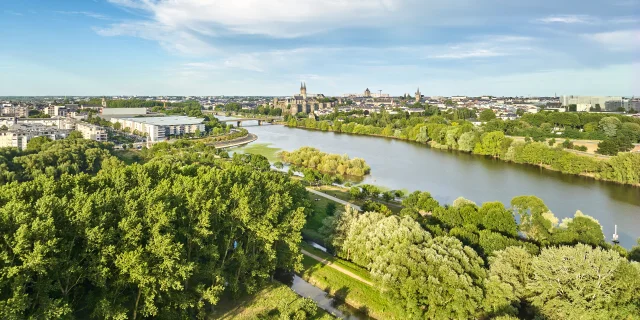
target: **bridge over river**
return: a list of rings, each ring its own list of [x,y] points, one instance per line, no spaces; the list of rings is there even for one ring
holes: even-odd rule
[[[236,127],[240,127],[242,122],[253,121],[257,121],[258,125],[262,125],[263,122],[270,123],[268,124],[272,124],[275,122],[282,121],[283,117],[274,117],[272,118],[244,118],[225,120],[220,120],[220,122],[231,123],[236,123]]]

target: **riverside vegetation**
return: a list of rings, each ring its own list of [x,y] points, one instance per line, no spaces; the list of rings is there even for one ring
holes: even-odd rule
[[[7,147],[0,150],[0,319],[77,319],[206,318],[222,298],[242,296],[255,293],[270,283],[275,272],[291,272],[302,268],[299,245],[308,205],[305,190],[300,183],[281,173],[271,171],[267,160],[260,156],[236,155],[231,159],[217,159],[214,149],[188,141],[171,145],[163,144],[141,153],[142,163],[127,165],[118,159],[110,144],[80,139],[68,139],[60,141],[31,141],[26,152]],[[298,319],[313,318],[316,311],[315,305],[306,300],[294,305],[265,309],[262,318],[294,317]]]
[[[330,273],[325,267],[315,271],[315,263],[300,254],[301,230],[312,217],[312,205],[302,184],[289,173],[271,171],[269,162],[264,156],[235,154],[231,159],[220,159],[212,147],[186,140],[170,144],[160,144],[140,153],[140,162],[127,165],[118,159],[110,144],[78,139],[30,142],[29,150],[0,149],[0,235],[0,317],[7,319],[40,318],[132,318],[206,318],[215,312],[220,301],[257,293],[273,284],[270,279],[277,273],[297,271],[307,277]],[[560,223],[538,197],[526,196],[513,198],[510,209],[497,201],[478,205],[464,199],[442,206],[426,192],[413,192],[403,200],[404,209],[398,214],[373,212],[360,213],[348,208],[343,211],[328,210],[318,230],[338,256],[352,262],[353,268],[364,268],[380,290],[359,286],[360,298],[371,299],[370,314],[399,319],[539,318],[556,319],[637,319],[640,312],[640,264],[640,246],[628,252],[623,248],[606,244],[599,222],[581,213]],[[286,306],[279,301],[264,304],[254,317],[269,319],[312,319],[320,314],[305,300]],[[380,197],[372,188],[366,188],[366,198]],[[328,285],[335,279],[329,275],[322,280]],[[351,286],[353,281],[342,279],[344,286]],[[350,288],[336,287],[344,294]]]
[[[354,117],[335,114],[323,120],[308,119],[300,120],[290,116],[286,125],[293,127],[365,135],[381,136],[427,144],[434,148],[461,151],[495,158],[516,163],[534,165],[568,174],[582,175],[598,179],[640,186],[640,153],[622,153],[609,159],[601,159],[564,150],[561,146],[551,148],[547,143],[533,141],[523,142],[515,142],[489,121],[485,126],[477,127],[465,120],[450,120],[440,116],[432,116],[428,117],[405,114],[392,116],[385,112],[365,117]],[[640,137],[640,131],[635,131],[636,123],[628,122],[623,123],[618,119],[610,121],[605,117],[600,120],[604,122],[603,129],[614,137],[618,135]],[[629,142],[628,138],[619,138]],[[502,120],[492,120],[498,122]]]
[[[303,167],[316,170],[323,173],[362,177],[370,172],[370,167],[363,159],[357,158],[351,159],[346,155],[328,154],[311,147],[303,147],[292,152],[283,151],[278,154],[285,163],[298,167]]]

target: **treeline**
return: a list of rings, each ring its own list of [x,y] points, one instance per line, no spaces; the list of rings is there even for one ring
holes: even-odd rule
[[[355,158],[351,159],[346,155],[328,154],[311,147],[303,147],[292,152],[282,151],[279,155],[285,163],[300,167],[315,169],[323,173],[344,175],[362,177],[370,172],[370,167],[362,158]]]
[[[165,106],[173,108],[193,108],[195,107],[200,108],[200,103],[194,100],[190,100],[182,102],[170,103],[172,102],[165,102],[153,100],[128,99],[126,100],[106,100],[107,106],[109,108],[146,108],[161,107]],[[88,105],[102,105],[102,98],[92,98],[85,103]]]
[[[205,319],[221,298],[254,293],[270,281],[276,272],[291,272],[300,267],[300,231],[305,221],[306,191],[299,183],[280,173],[270,171],[268,161],[263,157],[239,154],[230,160],[217,160],[210,153],[190,151],[197,146],[159,146],[147,163],[126,165],[110,154],[109,149],[89,140],[63,141],[40,144],[35,152],[25,156],[12,149],[2,149],[3,174],[6,168],[23,179],[21,183],[11,183],[0,186],[0,282],[0,319],[39,319],[62,318],[129,319],[152,318],[177,319]]]
[[[461,151],[475,154],[489,156],[511,162],[541,166],[568,174],[584,175],[598,179],[636,185],[640,184],[640,175],[637,170],[640,166],[640,154],[632,154],[624,153],[606,160],[593,157],[580,155],[564,150],[560,147],[553,147],[537,142],[515,142],[501,131],[484,131],[488,128],[478,128],[466,121],[452,122],[438,116],[432,116],[426,120],[422,118],[410,118],[404,121],[404,127],[390,124],[384,127],[379,127],[372,125],[365,125],[353,122],[327,121],[329,120],[317,121],[313,119],[297,120],[290,118],[287,123],[288,126],[356,134],[382,136],[428,144],[435,148]]]
[[[573,218],[566,218],[560,223],[541,200],[533,196],[520,196],[511,200],[511,209],[498,202],[487,202],[480,206],[460,197],[451,205],[442,206],[426,192],[413,192],[402,202],[405,207],[399,215],[376,212],[359,213],[349,207],[324,220],[320,233],[326,237],[332,251],[341,257],[369,270],[377,288],[394,303],[401,305],[407,314],[397,316],[415,319],[560,319],[633,319],[640,313],[640,263],[640,243],[629,253],[623,247],[607,245],[600,223],[578,211]],[[368,193],[371,198],[380,195]]]
[[[524,114],[520,119],[503,121],[499,119],[492,120],[483,125],[484,131],[501,131],[508,135],[529,137],[535,141],[542,142],[549,138],[564,137],[562,138],[580,139],[603,140],[599,145],[598,153],[609,155],[615,155],[619,152],[629,151],[633,148],[633,144],[640,142],[640,119],[621,115],[585,113],[553,112],[543,112],[535,114]]]
[[[253,108],[243,109],[241,105],[237,103],[228,103],[224,105],[219,105],[214,108],[218,111],[233,112],[237,112],[245,114],[261,115],[268,116],[282,116],[282,109],[278,108],[272,108],[274,107],[260,105]]]

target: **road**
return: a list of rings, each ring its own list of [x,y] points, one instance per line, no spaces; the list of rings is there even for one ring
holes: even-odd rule
[[[334,269],[354,279],[366,284],[373,287],[373,283],[341,267],[336,265],[330,261],[327,260],[317,256],[303,249],[301,249],[301,253],[312,258],[313,259]]]
[[[317,195],[328,199],[343,205],[348,205],[355,209],[359,211],[362,211],[360,206],[358,206],[354,204],[348,202],[332,196],[328,194],[312,189],[307,187],[306,189],[310,192]]]

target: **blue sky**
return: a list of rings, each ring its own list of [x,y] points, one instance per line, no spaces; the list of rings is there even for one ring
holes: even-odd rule
[[[397,95],[414,92],[418,86],[425,95],[624,95],[640,95],[640,0],[370,0],[4,0],[0,6],[0,95],[286,95],[296,93],[301,81],[306,81],[309,92],[336,95],[363,91],[367,88]]]

